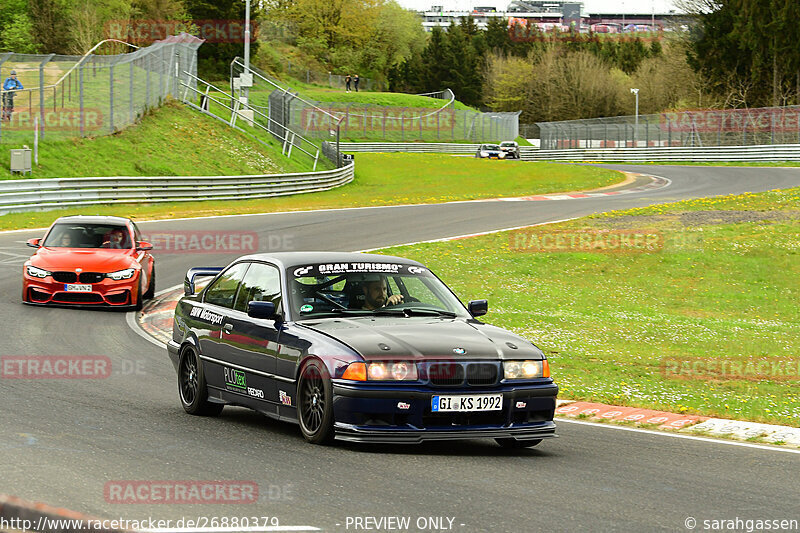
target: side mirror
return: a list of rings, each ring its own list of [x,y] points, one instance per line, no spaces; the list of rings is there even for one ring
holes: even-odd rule
[[[269,301],[251,301],[248,303],[247,312],[248,316],[252,318],[263,319],[276,319],[276,308],[274,303]]]
[[[137,240],[136,245],[137,250],[144,251],[149,251],[153,249],[153,245],[151,243],[144,241],[138,241]]]
[[[195,293],[195,278],[202,276],[217,276],[225,267],[195,267],[188,270],[184,282],[184,294],[189,297]]]
[[[488,301],[484,299],[480,300],[469,301],[468,306],[468,310],[473,317],[478,317],[487,314],[488,310]]]
[[[29,239],[26,244],[30,247],[35,248],[40,248],[41,244],[41,238],[32,238],[34,239]]]

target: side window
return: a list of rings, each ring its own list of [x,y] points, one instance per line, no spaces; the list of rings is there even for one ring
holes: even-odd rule
[[[280,274],[278,269],[273,266],[261,263],[252,263],[244,278],[241,288],[238,293],[234,307],[237,311],[247,312],[247,306],[250,301],[272,301],[275,305],[276,309],[280,309],[281,299],[281,295]]]
[[[436,307],[447,307],[437,295],[432,292],[428,285],[424,282],[422,278],[408,276],[403,278],[403,282],[410,298],[416,301],[432,305]]]
[[[137,225],[136,224],[132,222],[132,224],[134,232],[134,238],[137,242],[142,240],[141,234],[139,229]]]
[[[228,308],[232,308],[237,291],[241,282],[244,277],[250,263],[238,263],[227,270],[204,292],[204,302],[213,304]]]

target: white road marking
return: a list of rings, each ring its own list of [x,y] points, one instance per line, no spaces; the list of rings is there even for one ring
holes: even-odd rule
[[[733,441],[729,440],[688,435],[676,433],[657,431],[635,428],[618,425],[598,423],[594,423],[585,421],[573,420],[566,418],[557,417],[556,419],[559,423],[562,422],[616,430],[644,433],[658,436],[691,440],[718,444],[751,448],[769,451],[774,451],[787,453],[800,454],[800,449],[787,448],[776,446],[768,446],[744,442]]]

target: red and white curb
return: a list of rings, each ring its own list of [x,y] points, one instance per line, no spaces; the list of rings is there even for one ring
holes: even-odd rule
[[[562,416],[585,417],[604,420],[622,421],[649,425],[656,424],[659,429],[680,429],[691,426],[700,422],[707,420],[707,417],[677,414],[669,412],[638,408],[617,406],[588,402],[563,402],[556,410],[556,414]]]
[[[689,429],[694,432],[701,432],[717,436],[733,436],[740,439],[757,439],[772,443],[783,443],[800,447],[800,428],[751,422],[711,418]]]
[[[633,174],[634,176],[651,178],[650,183],[635,187],[616,191],[597,192],[548,194],[542,195],[537,195],[509,198],[500,198],[492,199],[489,201],[533,201],[556,200],[570,200],[586,198],[593,198],[615,196],[626,194],[636,193],[659,189],[669,186],[672,182],[667,178],[645,174]]]
[[[558,400],[555,416],[566,418],[584,418],[588,421],[605,422],[609,421],[648,425],[656,424],[659,430],[672,430],[685,435],[709,435],[746,441],[757,439],[766,443],[792,445],[800,448],[800,428],[743,421],[713,418],[630,407],[625,407],[589,402],[566,400]]]

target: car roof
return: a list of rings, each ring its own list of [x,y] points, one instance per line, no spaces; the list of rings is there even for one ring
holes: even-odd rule
[[[424,266],[419,262],[395,256],[349,252],[302,251],[304,252],[282,252],[253,254],[241,257],[237,260],[257,260],[270,262],[286,269],[297,266],[320,263],[370,262],[389,263],[400,263],[408,265]]]
[[[127,225],[128,222],[132,222],[128,218],[112,216],[96,216],[75,215],[71,216],[59,217],[54,223],[68,223],[107,224],[109,223],[114,224]]]

